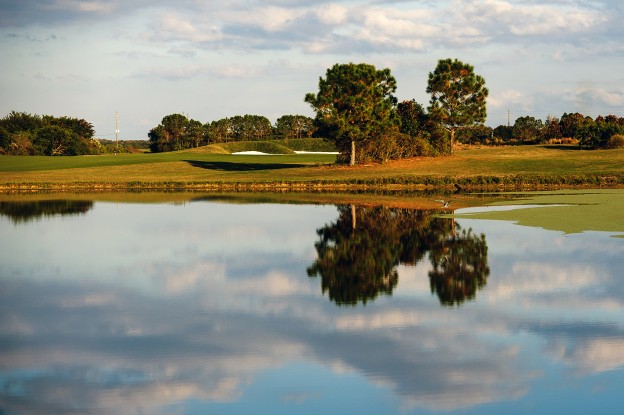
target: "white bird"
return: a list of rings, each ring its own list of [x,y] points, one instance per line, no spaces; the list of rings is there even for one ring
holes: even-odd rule
[[[451,202],[450,200],[448,201],[440,200],[436,200],[436,201],[441,203],[443,207],[443,208],[447,208],[449,207]]]

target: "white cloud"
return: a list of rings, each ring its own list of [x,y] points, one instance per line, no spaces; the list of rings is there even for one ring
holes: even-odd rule
[[[542,5],[528,4],[502,0],[494,0],[478,1],[474,0],[466,2],[454,2],[457,20],[463,20],[468,24],[486,28],[491,36],[499,34],[511,34],[521,36],[532,35],[560,35],[564,33],[572,33],[581,32],[593,29],[599,29],[607,20],[606,16],[591,8],[568,7],[557,4],[546,4]]]
[[[149,36],[161,41],[176,41],[180,40],[200,43],[205,42],[212,42],[217,41],[223,38],[220,27],[213,25],[204,25],[199,26],[200,22],[196,22],[191,18],[182,16],[174,12],[166,12],[161,15],[159,21],[153,24],[152,31]]]
[[[488,106],[498,109],[506,109],[512,106],[516,109],[521,109],[525,111],[532,111],[534,99],[526,95],[524,92],[511,89],[506,89],[508,90],[497,91],[493,94],[489,95],[487,100]]]
[[[266,7],[244,8],[232,8],[222,13],[221,18],[229,24],[238,25],[246,25],[263,29],[269,32],[273,32],[281,30],[294,23],[297,19],[305,14],[305,10],[271,6]]]
[[[348,8],[342,5],[334,3],[318,6],[314,9],[314,13],[319,19],[322,22],[329,25],[336,25],[336,26],[344,24],[347,20],[350,13]]]
[[[603,88],[595,87],[593,88],[581,88],[574,92],[575,101],[580,101],[586,103],[586,104],[595,103],[602,106],[619,106],[624,105],[624,89],[619,90],[606,90]]]

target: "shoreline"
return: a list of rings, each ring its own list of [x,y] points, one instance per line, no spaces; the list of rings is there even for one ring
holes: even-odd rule
[[[44,191],[71,191],[75,190],[92,191],[157,191],[161,190],[174,191],[274,191],[278,192],[291,191],[408,191],[436,190],[445,191],[471,191],[548,190],[594,188],[608,189],[624,188],[624,173],[608,175],[569,175],[565,176],[547,175],[530,175],[447,177],[428,176],[341,180],[279,181],[164,181],[158,182],[138,181],[117,182],[113,181],[31,182],[12,182],[0,183],[0,193]]]

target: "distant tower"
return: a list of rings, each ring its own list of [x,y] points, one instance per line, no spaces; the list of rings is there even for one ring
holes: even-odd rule
[[[116,125],[115,129],[116,139],[115,154],[117,153],[118,149],[118,136],[119,132],[118,123],[118,113],[116,110],[115,117],[115,121]]]

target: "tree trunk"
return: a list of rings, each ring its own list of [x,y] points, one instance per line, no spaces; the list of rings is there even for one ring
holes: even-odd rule
[[[356,216],[356,207],[353,203],[351,206],[351,212],[352,226],[352,230],[355,230],[356,228],[357,221]]]
[[[454,138],[455,132],[455,128],[450,128],[450,153],[453,154]]]
[[[350,165],[353,166],[354,166],[356,161],[356,157],[355,150],[356,152],[355,140],[353,139],[351,139],[351,146]]]

